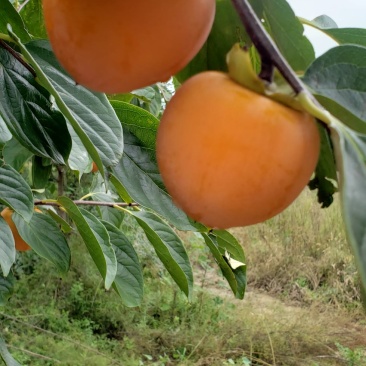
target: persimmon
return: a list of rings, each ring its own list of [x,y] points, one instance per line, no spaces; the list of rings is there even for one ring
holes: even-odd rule
[[[197,53],[207,38],[213,22],[215,11],[215,0],[176,0],[172,1],[160,0],[136,0],[132,1],[120,0],[99,1],[79,0],[43,0],[43,7],[46,29],[55,54],[62,65],[78,83],[94,90],[109,93],[123,93],[161,81],[165,81],[185,66]]]
[[[31,248],[21,237],[12,219],[12,216],[14,212],[13,210],[7,207],[1,212],[1,215],[7,223],[9,226],[12,232],[14,239],[15,243],[15,247],[17,251],[26,251],[31,249]],[[33,209],[37,212],[41,213],[41,211],[37,208]]]
[[[93,160],[92,164],[92,168],[91,172],[94,173],[98,172],[99,169],[98,168],[95,162]]]
[[[186,212],[188,216],[213,228],[226,228],[249,225],[265,221],[279,213],[292,203],[307,184],[317,164],[320,147],[320,139],[315,119],[307,113],[296,111],[241,86],[224,73],[211,71],[196,75],[183,84],[169,103],[162,117],[157,136],[157,160],[163,181],[176,204]]]

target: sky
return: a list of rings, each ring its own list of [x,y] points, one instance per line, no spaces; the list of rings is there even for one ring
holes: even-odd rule
[[[366,28],[366,0],[287,0],[297,16],[311,20],[316,17],[324,14],[330,16],[338,25],[338,27],[353,27]],[[312,42],[316,51],[317,57],[328,49],[336,45],[334,42],[322,33],[306,26],[305,29],[306,29],[305,33]]]

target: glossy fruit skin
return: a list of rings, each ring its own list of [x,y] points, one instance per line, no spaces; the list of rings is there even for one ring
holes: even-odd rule
[[[46,29],[55,54],[62,65],[78,83],[96,91],[108,93],[123,93],[161,81],[166,81],[186,65],[200,49],[208,35],[212,25],[215,12],[215,0],[176,0],[172,1],[160,0],[111,0],[107,1],[73,0],[43,0],[43,6]]]
[[[13,216],[14,211],[7,207],[1,212],[1,215],[7,223],[9,226],[12,232],[14,239],[15,243],[15,247],[17,251],[27,251],[31,249],[31,248],[21,237],[12,219],[12,214]],[[41,211],[37,208],[35,208],[35,211],[41,213]]]
[[[282,211],[293,202],[307,184],[317,164],[320,147],[320,140],[316,122],[310,115],[296,111],[244,88],[230,79],[226,74],[212,71],[196,75],[183,84],[167,106],[158,129],[157,144],[157,161],[164,183],[174,202],[193,219],[213,228],[223,229],[232,227],[252,225],[269,219]]]

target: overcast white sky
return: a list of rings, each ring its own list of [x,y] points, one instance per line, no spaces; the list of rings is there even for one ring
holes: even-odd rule
[[[293,9],[296,15],[310,20],[320,15],[326,14],[332,18],[338,25],[338,27],[353,27],[366,28],[366,0],[287,0]],[[310,28],[311,27],[306,27],[306,34],[313,43],[315,47],[317,55],[318,55],[324,52],[329,48],[335,46],[334,42],[320,32]]]

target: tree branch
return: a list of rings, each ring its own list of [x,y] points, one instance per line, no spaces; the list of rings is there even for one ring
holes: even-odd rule
[[[303,92],[307,92],[307,90],[280,52],[277,47],[269,36],[247,0],[231,0],[247,32],[261,57],[262,65],[262,69],[259,76],[268,81],[271,72],[270,68],[274,66],[278,69],[284,78],[294,90],[296,94]]]
[[[7,51],[23,65],[35,78],[37,76],[35,71],[27,62],[23,60],[22,56],[10,47],[4,40],[0,39],[0,47],[4,48]]]
[[[134,202],[130,203],[122,202],[110,202],[90,201],[78,200],[74,200],[73,203],[77,205],[101,206],[114,207],[112,206],[129,207],[138,207],[139,205],[138,203]],[[35,200],[33,205],[43,205],[54,206],[58,207],[62,205],[57,202],[47,202],[47,200]]]

